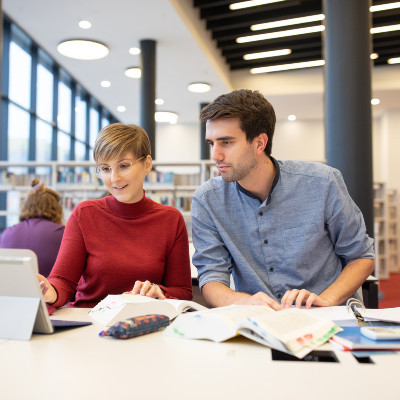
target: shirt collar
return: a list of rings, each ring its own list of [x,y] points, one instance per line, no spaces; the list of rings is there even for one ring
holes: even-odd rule
[[[270,159],[273,163],[275,167],[276,171],[276,172],[266,203],[267,206],[270,202],[272,193],[279,180],[280,176],[280,171],[279,164],[276,159],[271,156],[269,156]],[[262,200],[249,191],[244,188],[237,182],[236,183],[237,187],[241,192],[250,197],[259,200],[262,204]]]

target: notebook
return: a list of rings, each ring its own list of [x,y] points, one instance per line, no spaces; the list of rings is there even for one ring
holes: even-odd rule
[[[50,319],[47,309],[37,277],[38,270],[38,266],[36,254],[30,250],[22,249],[0,249],[0,338],[9,339],[29,340],[33,332],[38,333],[52,333],[56,330],[81,326],[90,325],[92,322],[82,321],[69,321]]]

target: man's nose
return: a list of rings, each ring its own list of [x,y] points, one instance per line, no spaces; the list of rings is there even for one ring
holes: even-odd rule
[[[211,152],[211,154],[212,160],[217,162],[223,160],[224,158],[224,156],[221,147],[217,144],[216,144],[212,147]]]

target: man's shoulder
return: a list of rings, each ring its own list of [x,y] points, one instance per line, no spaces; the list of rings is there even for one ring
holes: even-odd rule
[[[224,181],[221,176],[217,176],[217,177],[212,178],[200,185],[196,190],[193,196],[198,198],[202,197],[208,193],[216,191],[224,190],[227,184],[233,184],[229,182],[224,182]]]
[[[287,160],[285,161],[278,161],[281,173],[292,175],[312,177],[317,178],[328,179],[334,174],[339,171],[327,165],[320,162],[312,162],[293,160]]]

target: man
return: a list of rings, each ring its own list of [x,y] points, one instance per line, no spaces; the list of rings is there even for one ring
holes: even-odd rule
[[[198,269],[200,286],[204,298],[208,305],[214,307],[232,304],[265,304],[277,310],[294,304],[298,307],[325,306],[340,305],[355,294],[357,290],[374,269],[373,240],[367,236],[362,214],[349,195],[340,172],[323,164],[297,161],[277,161],[271,156],[272,142],[276,118],[272,105],[258,91],[238,90],[219,97],[201,111],[200,120],[206,123],[206,140],[210,146],[212,156],[221,176],[209,180],[195,191],[192,206],[192,228],[195,251],[193,262]],[[235,290],[230,289],[230,277],[232,273]]]

